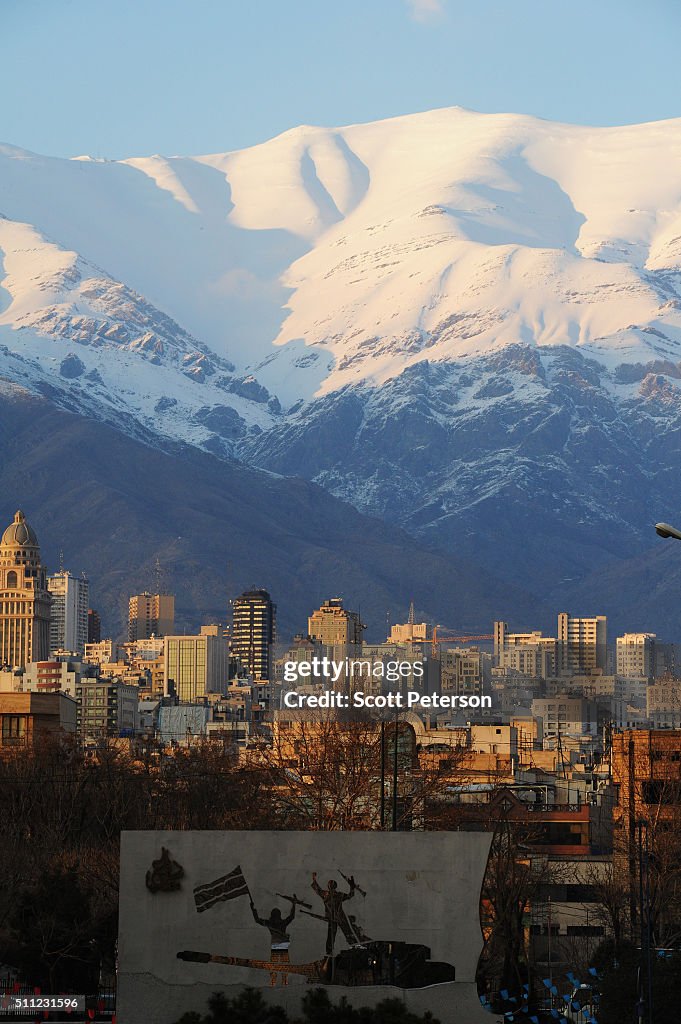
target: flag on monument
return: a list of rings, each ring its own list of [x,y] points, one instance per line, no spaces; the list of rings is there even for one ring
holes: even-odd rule
[[[195,887],[193,891],[197,911],[201,912],[212,907],[215,903],[232,899],[249,893],[248,886],[240,866],[237,866],[232,872],[211,882]]]

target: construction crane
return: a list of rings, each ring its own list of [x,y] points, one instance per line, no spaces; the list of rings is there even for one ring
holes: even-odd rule
[[[452,642],[467,643],[476,641],[493,640],[494,634],[462,634],[437,625],[433,627],[431,643],[431,654],[433,658],[437,657],[439,646],[441,642],[438,638],[438,631],[443,634],[445,639]]]

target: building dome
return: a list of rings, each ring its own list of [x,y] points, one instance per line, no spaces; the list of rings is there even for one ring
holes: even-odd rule
[[[23,512],[19,509],[15,514],[13,523],[8,526],[3,533],[1,543],[3,547],[17,547],[21,548],[30,547],[38,548],[38,541],[35,532],[28,523]]]

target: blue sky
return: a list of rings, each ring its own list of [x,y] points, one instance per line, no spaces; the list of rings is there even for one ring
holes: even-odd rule
[[[216,152],[248,146],[301,123],[346,124],[456,104],[482,111],[515,111],[577,123],[614,124],[681,116],[680,5],[673,0],[356,0],[0,0],[0,140],[50,155],[122,156]]]

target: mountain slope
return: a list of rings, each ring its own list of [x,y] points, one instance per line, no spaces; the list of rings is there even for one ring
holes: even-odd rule
[[[373,639],[383,639],[388,608],[394,620],[405,616],[410,595],[432,621],[458,622],[465,630],[487,627],[494,615],[493,596],[529,614],[534,602],[517,587],[503,585],[461,560],[429,552],[398,529],[368,518],[304,480],[282,479],[211,455],[189,446],[165,452],[135,440],[106,425],[58,410],[13,385],[0,385],[0,467],[1,519],[10,522],[16,507],[23,507],[38,535],[44,560],[54,568],[59,550],[72,572],[87,571],[91,581],[91,600],[103,615],[105,629],[117,634],[126,620],[128,595],[153,586],[155,561],[159,559],[169,586],[177,593],[177,627],[192,630],[201,622],[226,621],[228,600],[252,584],[267,586],[278,605],[282,639],[305,629],[309,612],[328,596],[345,595],[350,606],[359,607]]]
[[[256,463],[283,473],[298,472],[371,513],[400,524],[425,541],[479,563],[488,570],[561,604],[568,589],[578,601],[590,603],[594,569],[625,562],[654,546],[653,521],[678,519],[678,496],[681,491],[681,366],[662,365],[663,372],[632,366],[615,376],[574,349],[559,346],[541,354],[527,346],[512,346],[486,358],[450,364],[419,363],[379,388],[350,388],[306,406],[279,428],[253,440],[252,458]],[[665,628],[678,629],[678,616],[671,606],[664,613]],[[613,593],[603,610],[616,609],[621,595]]]

